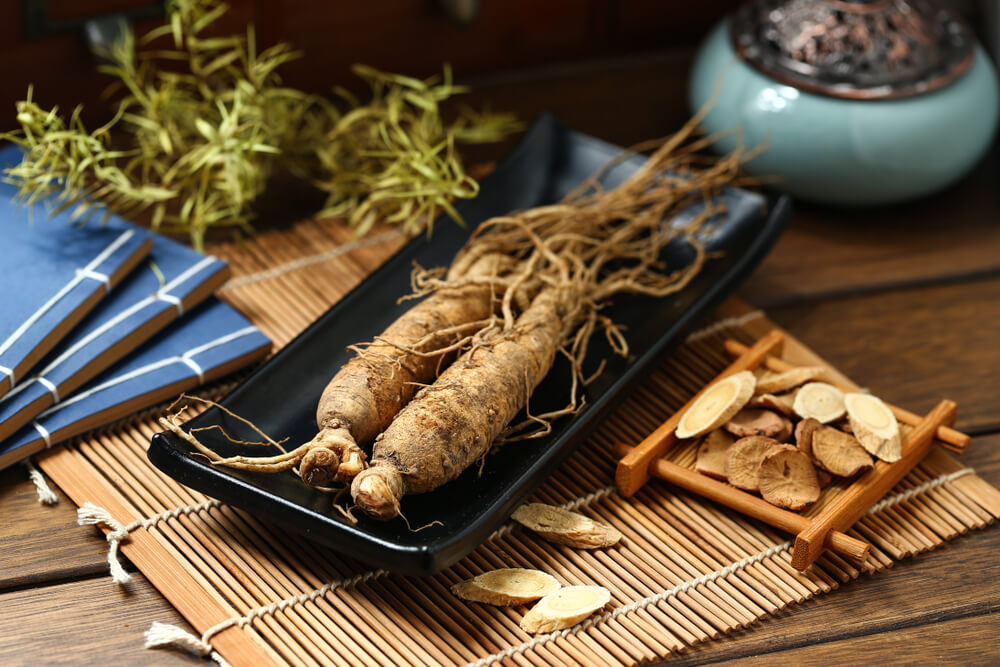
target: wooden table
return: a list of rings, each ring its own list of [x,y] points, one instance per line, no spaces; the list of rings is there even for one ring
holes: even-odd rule
[[[889,209],[857,211],[798,206],[790,228],[764,263],[741,289],[740,294],[860,383],[891,402],[921,413],[945,396],[961,406],[957,427],[975,436],[965,461],[990,483],[1000,486],[1000,193],[1000,151],[996,150],[964,183],[930,199]],[[965,536],[929,554],[898,564],[887,573],[862,579],[743,632],[696,648],[675,661],[685,664],[729,660],[833,664],[895,662],[995,662],[1000,660],[996,612],[1000,605],[1000,531],[994,528]],[[177,652],[143,650],[142,633],[152,620],[184,624],[178,615],[139,573],[126,594],[107,577],[106,544],[97,531],[75,525],[75,506],[64,497],[56,507],[40,507],[22,467],[0,472],[0,665],[32,665],[53,662],[164,665],[203,664]],[[478,81],[476,99],[491,101],[493,108],[512,108],[526,119],[547,108],[576,128],[623,144],[667,133],[684,121],[683,89],[689,57],[687,53],[655,53],[644,56],[525,73],[515,78]]]

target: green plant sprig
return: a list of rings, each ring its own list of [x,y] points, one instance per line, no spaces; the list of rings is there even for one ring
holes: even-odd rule
[[[355,72],[369,83],[372,97],[364,103],[339,90],[345,112],[330,100],[281,85],[279,68],[302,55],[283,43],[258,52],[252,26],[245,36],[214,36],[210,30],[229,8],[215,0],[173,0],[168,7],[169,21],[137,40],[129,30],[101,56],[109,63],[99,68],[114,79],[107,94],[118,106],[113,118],[95,131],[86,130],[77,107],[65,121],[56,108],[45,110],[32,101],[32,91],[16,106],[20,130],[0,135],[21,145],[25,152],[21,163],[5,171],[5,180],[18,186],[21,200],[29,204],[54,196],[54,211],[71,210],[72,219],[89,220],[97,212],[133,217],[147,216],[151,225],[168,233],[189,234],[194,247],[202,250],[208,229],[228,227],[252,231],[253,207],[275,174],[283,171],[311,183],[328,194],[322,215],[343,215],[363,234],[378,220],[401,225],[412,233],[443,211],[460,221],[451,201],[477,194],[479,185],[465,173],[454,144],[497,141],[520,127],[511,116],[462,110],[456,121],[445,125],[440,114],[439,103],[466,90],[453,84],[447,66],[442,77],[424,81],[356,65]]]

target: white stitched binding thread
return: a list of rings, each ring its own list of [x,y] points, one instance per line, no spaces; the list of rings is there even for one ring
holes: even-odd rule
[[[285,264],[255,273],[230,279],[221,289],[228,290],[281,276],[287,273],[327,261],[361,248],[375,246],[399,237],[403,234],[395,229],[366,238],[353,240],[342,244],[330,250],[291,261]]]
[[[11,347],[42,317],[85,278],[85,274],[93,270],[102,263],[130,238],[135,234],[135,230],[128,230],[122,234],[97,255],[92,261],[81,270],[77,271],[73,278],[23,322],[0,346],[0,356]]]
[[[185,355],[180,356],[180,361],[190,367],[197,374],[200,383],[204,383],[205,377],[203,369],[192,359]]]
[[[119,545],[131,532],[140,527],[148,529],[160,521],[178,517],[183,514],[189,514],[220,505],[221,501],[209,500],[198,504],[180,507],[165,511],[144,519],[138,519],[127,525],[114,518],[107,510],[89,502],[84,503],[78,510],[78,525],[92,525],[103,524],[111,529],[106,536],[109,545],[108,560],[110,573],[114,582],[120,584],[128,583],[131,579],[130,575],[125,571],[117,557]]]
[[[764,312],[761,310],[755,310],[744,314],[722,319],[708,325],[692,333],[687,337],[686,341],[690,342],[700,340],[726,328],[739,327],[752,320],[764,317]]]
[[[38,383],[45,387],[52,395],[55,403],[59,403],[60,397],[59,399],[58,387],[49,380],[43,376],[38,376],[36,379]]]
[[[110,277],[103,273],[90,269],[78,269],[76,273],[84,278],[88,278],[99,281],[104,285],[106,294],[110,293],[111,289],[110,281]]]
[[[10,377],[12,387],[15,383],[16,385],[16,380],[14,370],[6,366],[0,365],[0,372],[9,377]]]
[[[174,363],[186,363],[183,359],[191,357],[239,338],[257,332],[256,327],[250,326],[220,337],[214,340],[192,349],[184,354],[160,360],[111,379],[87,390],[76,394],[62,402],[47,409],[40,414],[38,418],[43,418],[87,398],[99,392]]]
[[[41,436],[46,444],[46,448],[50,448],[53,445],[49,431],[37,421],[33,421],[32,424],[36,430]]]
[[[183,301],[178,297],[173,295],[157,292],[155,296],[159,300],[164,301],[173,305],[177,311],[179,317],[184,314]]]
[[[52,505],[58,503],[58,496],[54,493],[41,472],[37,469],[30,459],[25,459],[23,463],[27,470],[29,478],[35,487],[39,503],[45,505]]]

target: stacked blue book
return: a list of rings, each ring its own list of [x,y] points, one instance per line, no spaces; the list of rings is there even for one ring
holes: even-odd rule
[[[229,277],[226,263],[112,216],[104,224],[75,225],[65,213],[50,217],[44,205],[20,206],[14,187],[0,184],[0,225],[7,271],[0,294],[0,448],[0,469],[68,438],[116,420],[258,360],[270,351],[270,341],[230,306],[210,296]],[[17,147],[0,150],[0,170],[21,159]]]

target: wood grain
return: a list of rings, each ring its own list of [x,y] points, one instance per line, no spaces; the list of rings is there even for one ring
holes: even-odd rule
[[[191,630],[180,616],[140,573],[136,575],[126,591],[106,577],[8,593],[0,596],[0,664],[11,667],[57,664],[84,664],[164,666],[205,665],[205,661],[183,652],[171,651],[150,651],[143,648],[143,633],[153,620],[176,625]]]
[[[996,665],[1000,660],[1000,644],[984,645],[983,638],[993,636],[996,631],[997,619],[991,616],[981,616],[973,618],[963,618],[899,629],[889,634],[877,633],[777,652],[771,652],[731,661],[729,665],[792,664],[790,665],[825,667],[829,665],[850,664],[860,661],[867,662],[880,655],[893,656],[892,662],[901,663],[972,665]]]
[[[883,399],[917,413],[926,413],[941,397],[957,401],[960,411],[954,428],[972,434],[1000,429],[1000,383],[995,375],[1000,367],[1000,348],[997,344],[997,333],[1000,329],[1000,279],[984,279],[865,295],[768,310],[769,317],[813,349],[822,351],[823,356],[847,375]]]
[[[918,286],[1000,273],[1000,225],[996,224],[996,185],[1000,177],[1000,145],[997,145],[973,173],[953,187],[934,196],[903,205],[865,209],[839,209],[796,202],[793,222],[766,259],[743,288],[742,294],[751,303],[772,311],[779,306],[858,293]]]
[[[61,502],[53,506],[44,506],[38,503],[35,489],[29,480],[24,466],[16,465],[0,473],[0,585],[0,591],[58,580],[98,575],[107,569],[106,556],[107,543],[98,533],[81,529],[76,523],[76,506],[59,490],[54,488]]]

